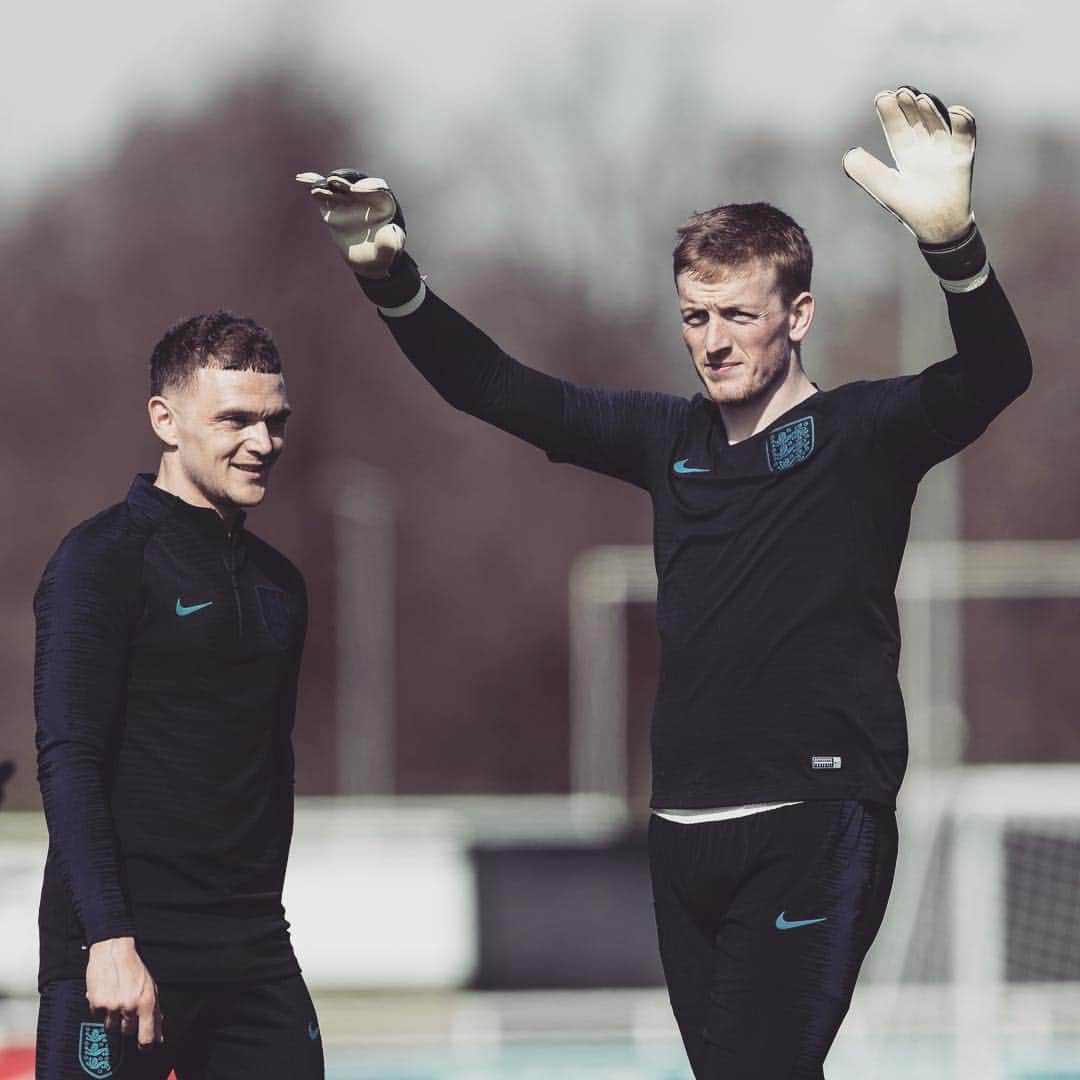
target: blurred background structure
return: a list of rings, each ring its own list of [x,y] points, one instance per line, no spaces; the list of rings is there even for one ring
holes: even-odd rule
[[[248,524],[297,561],[309,581],[311,616],[296,734],[300,811],[287,898],[300,958],[319,997],[334,1078],[551,1076],[670,1080],[687,1075],[660,985],[641,839],[648,802],[648,720],[655,677],[648,501],[637,490],[566,466],[450,410],[407,364],[350,278],[293,174],[349,164],[388,178],[405,207],[412,250],[436,290],[525,362],[579,383],[696,392],[679,337],[668,259],[676,227],[695,209],[765,198],[793,214],[815,243],[818,319],[803,356],[821,386],[917,370],[949,352],[944,306],[908,235],[842,176],[840,155],[857,142],[885,155],[871,101],[876,91],[909,81],[971,107],[980,120],[975,210],[1036,359],[1035,383],[978,442],[924,484],[901,588],[913,765],[899,811],[905,840],[891,911],[831,1060],[833,1077],[1074,1076],[1080,1073],[1080,687],[1078,367],[1071,355],[1080,228],[1080,91],[1067,82],[1080,15],[1055,5],[954,0],[889,11],[847,0],[816,4],[587,3],[358,5],[330,0],[311,15],[285,3],[190,1],[174,9],[122,2],[11,11],[3,79],[8,168],[0,175],[3,527],[0,566],[1,757],[17,763],[0,815],[0,991],[0,1077],[33,1031],[34,917],[44,838],[34,777],[31,595],[46,560],[70,526],[123,497],[135,471],[153,471],[158,456],[145,419],[146,359],[164,328],[182,316],[222,306],[253,315],[277,335],[295,416],[270,495]]]

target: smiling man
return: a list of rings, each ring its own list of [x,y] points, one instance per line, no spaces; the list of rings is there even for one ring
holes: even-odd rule
[[[725,205],[693,217],[680,230],[673,261],[683,337],[704,392],[685,398],[649,392],[582,389],[518,363],[428,289],[405,247],[404,219],[385,182],[350,171],[302,175],[346,260],[406,355],[448,402],[536,445],[550,457],[618,477],[649,492],[653,508],[661,667],[652,728],[653,785],[649,848],[660,950],[672,1004],[695,1076],[712,1080],[822,1080],[824,1060],[850,1002],[858,971],[884,915],[898,849],[894,804],[907,762],[906,724],[897,676],[900,640],[894,590],[917,485],[929,468],[971,443],[1028,384],[1032,368],[1023,335],[991,268],[969,204],[975,137],[972,114],[906,87],[880,94],[875,104],[898,167],[891,170],[861,149],[845,156],[847,174],[909,227],[945,293],[957,354],[914,375],[819,390],[803,371],[801,352],[814,316],[811,249],[803,230],[786,214],[764,203]]]
[[[153,350],[150,367],[149,421],[163,448],[157,475],[137,475],[126,499],[74,528],[50,560],[34,598],[37,627],[35,685],[39,774],[50,839],[40,910],[41,954],[37,1076],[51,1080],[91,1077],[188,1078],[311,1078],[324,1075],[318,1024],[290,943],[281,897],[292,827],[293,781],[292,727],[307,614],[303,578],[288,559],[244,529],[245,512],[261,503],[284,442],[289,409],[277,349],[266,329],[226,311],[179,322]]]

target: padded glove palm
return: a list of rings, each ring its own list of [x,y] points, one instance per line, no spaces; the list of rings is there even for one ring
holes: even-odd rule
[[[354,272],[362,278],[376,280],[388,277],[397,258],[404,250],[406,236],[404,218],[397,201],[384,180],[367,176],[352,169],[338,169],[325,176],[311,172],[297,174],[296,180],[307,185],[318,204],[323,221],[328,225],[333,239]]]
[[[971,205],[971,189],[975,147],[975,120],[964,106],[945,107],[937,98],[905,85],[894,91],[881,92],[874,103],[896,168],[890,168],[860,146],[849,151],[842,160],[846,174],[887,210],[894,214],[923,244],[938,245],[954,242],[970,231],[974,220]]]

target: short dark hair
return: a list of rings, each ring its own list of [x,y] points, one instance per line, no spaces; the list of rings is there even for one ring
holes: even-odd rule
[[[680,238],[673,254],[675,276],[688,271],[692,276],[708,279],[723,268],[742,266],[756,259],[762,260],[776,268],[778,283],[787,301],[810,288],[813,256],[810,244],[803,229],[788,215],[768,203],[757,202],[744,204],[730,204],[694,214],[678,231]]]
[[[180,390],[189,388],[197,371],[202,368],[251,371],[275,374],[282,370],[279,353],[270,332],[251,319],[222,310],[194,316],[176,323],[168,329],[154,348],[150,361],[150,395],[157,396],[171,388]]]

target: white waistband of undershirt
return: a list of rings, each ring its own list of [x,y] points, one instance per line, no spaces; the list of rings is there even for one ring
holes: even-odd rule
[[[651,812],[657,816],[669,821],[685,824],[692,824],[733,819],[780,808],[799,804],[802,800],[791,802],[748,804],[738,806],[700,809],[656,809]]]

